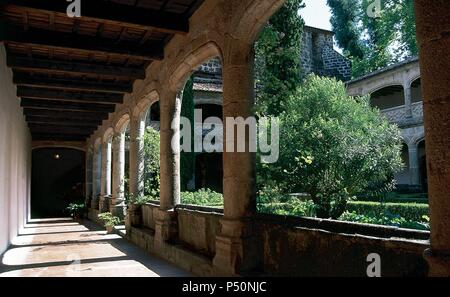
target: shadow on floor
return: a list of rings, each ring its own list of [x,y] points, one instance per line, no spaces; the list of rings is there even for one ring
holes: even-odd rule
[[[31,220],[5,253],[1,256],[0,277],[13,276],[26,276],[35,277],[39,276],[62,277],[72,276],[89,277],[134,277],[138,276],[147,277],[188,277],[193,275],[163,260],[150,256],[118,235],[108,235],[104,230],[86,220],[81,224],[69,219],[57,219]]]

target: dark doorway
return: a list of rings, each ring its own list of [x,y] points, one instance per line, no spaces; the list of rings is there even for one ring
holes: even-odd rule
[[[45,218],[60,217],[65,215],[64,210],[71,203],[83,203],[84,199],[85,169],[85,153],[79,150],[63,148],[42,148],[33,150],[32,157],[32,174],[31,197],[31,218]]]
[[[223,192],[223,172],[222,153],[204,153],[196,156],[196,189],[209,189],[221,193]]]

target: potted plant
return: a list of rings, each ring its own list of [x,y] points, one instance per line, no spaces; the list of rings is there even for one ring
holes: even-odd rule
[[[83,219],[86,211],[86,208],[84,204],[80,204],[72,203],[66,209],[66,210],[72,218],[76,220],[80,220]]]
[[[120,224],[121,222],[120,218],[112,215],[111,213],[102,213],[98,215],[98,218],[103,222],[108,234],[113,234],[114,232],[114,227]]]

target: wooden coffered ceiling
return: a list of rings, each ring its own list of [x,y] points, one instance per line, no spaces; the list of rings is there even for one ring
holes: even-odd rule
[[[21,99],[21,104],[34,140],[83,140],[90,136],[123,99],[124,94],[131,92],[133,82],[137,79],[144,79],[145,70],[153,61],[164,59],[164,46],[176,34],[187,34],[189,30],[189,19],[204,0],[81,0],[81,18],[71,18],[66,15],[67,6],[71,3],[64,0],[0,0],[0,40],[4,43],[7,54],[7,65],[13,70],[13,81],[17,86],[17,94]]]

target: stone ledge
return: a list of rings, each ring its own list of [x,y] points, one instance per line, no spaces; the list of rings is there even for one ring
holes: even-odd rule
[[[132,227],[130,232],[127,236],[128,240],[145,250],[150,254],[157,256],[174,264],[198,276],[213,276],[213,268],[212,259],[192,251],[181,245],[169,243],[162,243],[162,249],[157,250],[155,246],[155,235],[154,230]]]
[[[289,228],[302,228],[314,230],[320,230],[328,232],[343,234],[367,236],[383,239],[388,239],[392,238],[419,241],[428,241],[430,237],[430,232],[386,226],[358,223],[340,221],[324,219],[286,216],[281,216],[266,214],[257,214],[256,219],[258,223],[267,224],[275,224],[285,226]]]

